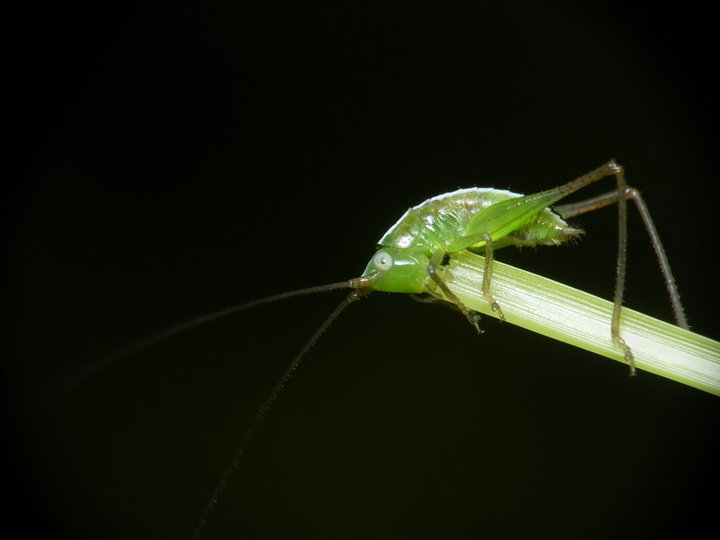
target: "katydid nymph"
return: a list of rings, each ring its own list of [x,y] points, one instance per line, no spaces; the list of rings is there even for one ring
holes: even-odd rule
[[[638,191],[626,184],[623,168],[612,160],[582,176],[554,188],[528,195],[490,188],[467,188],[437,196],[409,209],[381,238],[375,251],[361,276],[347,280],[279,294],[237,306],[186,322],[143,341],[107,360],[114,361],[187,329],[242,310],[300,295],[342,289],[352,290],[302,347],[260,407],[235,454],[203,510],[195,529],[194,538],[200,538],[208,518],[267,412],[309,349],[348,305],[375,290],[418,295],[453,306],[465,316],[477,332],[481,332],[478,314],[466,307],[448,287],[449,274],[444,267],[454,254],[467,250],[484,256],[483,294],[494,313],[501,319],[505,319],[501,304],[494,298],[492,281],[494,252],[508,246],[524,247],[560,245],[578,237],[583,231],[568,224],[566,219],[612,204],[618,206],[618,246],[613,308],[609,339],[623,356],[631,375],[635,373],[633,351],[622,338],[621,320],[626,267],[627,201],[632,200],[638,209],[649,235],[665,281],[677,324],[684,329],[688,326],[666,255],[646,206]],[[606,177],[615,177],[615,189],[604,194],[575,203],[553,206],[563,198]]]

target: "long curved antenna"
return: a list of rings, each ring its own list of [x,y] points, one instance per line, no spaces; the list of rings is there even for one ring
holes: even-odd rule
[[[200,539],[208,517],[217,504],[219,498],[225,490],[230,479],[237,468],[240,460],[245,453],[258,428],[264,419],[266,414],[308,351],[346,307],[361,296],[362,292],[352,291],[334,310],[306,343],[293,360],[269,394],[258,410],[252,423],[245,435],[204,508],[201,516],[196,525],[192,538],[196,540]]]
[[[141,340],[114,353],[76,373],[58,390],[49,398],[49,402],[53,403],[75,390],[91,378],[121,360],[187,330],[248,309],[298,296],[330,291],[345,288],[356,288],[363,278],[355,278],[350,280],[305,288],[273,295],[227,308],[195,318],[186,321]]]

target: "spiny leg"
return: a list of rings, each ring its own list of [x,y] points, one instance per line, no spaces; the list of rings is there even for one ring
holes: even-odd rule
[[[615,197],[618,207],[618,245],[616,275],[611,326],[611,339],[623,352],[624,359],[629,366],[631,375],[635,373],[634,358],[631,350],[620,335],[620,327],[627,261],[627,208],[628,188],[625,181],[623,169],[616,161],[612,160],[586,174],[560,186],[533,194],[498,202],[489,206],[476,214],[467,225],[467,235],[461,236],[445,249],[450,252],[471,247],[480,247],[484,242],[485,233],[496,241],[517,229],[545,208],[553,205],[561,199],[591,184],[611,175],[616,177],[616,193],[621,195]]]
[[[476,214],[467,225],[467,234],[457,238],[446,249],[451,252],[472,247],[476,248],[488,244],[487,240],[496,241],[515,230],[541,211],[568,195],[604,178],[612,175],[616,176],[617,192],[624,194],[627,190],[622,167],[616,161],[612,160],[586,174],[562,185],[537,193],[499,202],[491,205]],[[625,279],[627,222],[626,198],[618,198],[618,259],[613,313],[611,325],[611,338],[623,351],[625,359],[634,374],[634,361],[631,350],[621,337],[619,329]],[[489,285],[490,277],[487,273],[483,285],[483,293],[490,298]],[[491,268],[492,258],[486,261],[486,269]],[[486,254],[492,254],[492,244]]]
[[[615,197],[618,205],[618,244],[615,287],[613,301],[613,310],[611,322],[611,339],[623,352],[624,360],[629,365],[630,375],[635,375],[636,371],[633,353],[620,334],[620,327],[627,263],[627,195]],[[565,185],[565,189],[569,189],[567,194],[611,174],[616,177],[616,194],[627,194],[628,188],[624,176],[624,169],[613,160],[580,178]]]
[[[523,204],[540,204],[545,203],[548,207],[566,196],[606,177],[613,175],[616,179],[616,193],[622,195],[615,198],[618,205],[618,245],[615,287],[613,301],[613,312],[611,322],[611,339],[623,352],[624,360],[628,364],[631,376],[635,374],[635,366],[633,353],[620,334],[620,321],[622,309],[627,262],[627,198],[628,188],[624,176],[624,169],[615,160],[610,160],[605,164],[574,180],[552,189],[522,198]]]
[[[627,201],[626,197],[619,197],[618,202],[618,246],[616,272],[616,278],[611,325],[611,336],[613,340],[623,351],[625,360],[629,367],[630,376],[635,376],[636,371],[633,353],[620,334],[620,321],[622,310],[627,264]],[[618,164],[614,173],[617,184],[617,192],[626,194],[627,188],[622,167]]]
[[[428,265],[428,274],[432,280],[440,289],[447,299],[454,303],[461,312],[465,315],[468,320],[475,328],[478,333],[484,333],[479,325],[480,315],[476,312],[467,308],[453,292],[449,288],[438,272],[445,254],[442,250],[438,250],[433,255]]]
[[[483,294],[489,303],[493,312],[497,313],[501,320],[506,320],[499,305],[490,292],[490,286],[492,277],[493,259],[493,242],[491,236],[484,232],[483,237],[485,244],[485,257],[482,287]]]
[[[516,210],[512,206],[520,207],[524,213],[534,215],[541,206],[551,206],[561,199],[583,188],[608,176],[616,176],[616,194],[626,194],[628,189],[624,176],[624,170],[616,161],[611,160],[603,165],[578,178],[560,186],[541,192],[529,195],[513,200],[496,203],[474,217],[469,226],[473,226],[473,221],[482,221],[486,231],[494,230],[487,225],[495,225],[500,234],[505,231],[495,223],[503,225],[503,222],[495,214]],[[623,352],[624,359],[629,366],[631,376],[635,374],[634,358],[631,350],[620,335],[620,320],[622,308],[627,261],[627,195],[615,197],[618,205],[618,243],[616,275],[611,326],[611,339]],[[490,232],[491,236],[497,240],[502,235]],[[504,225],[509,226],[509,222]]]
[[[676,325],[685,329],[690,329],[680,298],[678,289],[670,267],[669,261],[646,204],[640,192],[635,188],[627,186],[624,198],[633,200],[643,221],[660,266],[675,317]],[[615,190],[604,194],[578,202],[555,206],[553,209],[565,219],[602,208],[618,202],[620,195],[619,191]]]

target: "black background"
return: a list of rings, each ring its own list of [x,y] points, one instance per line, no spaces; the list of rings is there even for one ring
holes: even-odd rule
[[[268,306],[194,330],[111,366],[56,402],[49,399],[75,374],[118,348],[179,321],[263,295],[358,276],[380,236],[408,206],[457,187],[488,186],[528,193],[563,183],[614,157],[627,168],[628,181],[644,193],[668,252],[692,325],[697,332],[718,338],[715,319],[718,296],[712,259],[716,229],[715,94],[710,16],[687,5],[671,8],[638,2],[572,2],[334,3],[217,3],[36,7],[7,14],[8,157],[4,162],[6,347],[6,493],[12,500],[4,525],[63,538],[188,538],[211,492],[260,403],[294,354],[342,296],[339,292]],[[717,398],[646,373],[630,380],[623,365],[486,318],[479,337],[457,313],[378,293],[348,310],[306,358],[259,431],[206,528],[205,538],[669,538],[715,520],[718,451]],[[577,246],[498,253],[501,259],[608,298],[613,290],[615,213],[606,210],[574,220],[589,232]],[[632,215],[627,305],[661,318],[671,318],[659,272],[638,218]],[[610,179],[589,194],[612,188]]]

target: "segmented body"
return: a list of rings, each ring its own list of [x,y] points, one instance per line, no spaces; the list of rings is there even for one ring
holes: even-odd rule
[[[493,204],[506,200],[524,196],[510,191],[490,188],[466,188],[434,197],[408,210],[384,235],[377,244],[384,247],[392,247],[402,250],[415,250],[429,257],[439,250],[447,251],[452,242],[468,233],[467,228],[469,222],[477,213]],[[557,245],[581,233],[579,229],[571,228],[559,215],[546,208],[522,226],[494,242],[495,249],[510,245],[518,246]],[[484,249],[482,244],[466,248],[475,251],[480,251]]]

